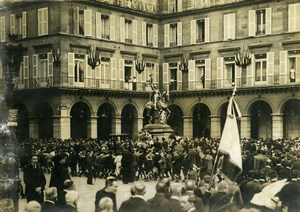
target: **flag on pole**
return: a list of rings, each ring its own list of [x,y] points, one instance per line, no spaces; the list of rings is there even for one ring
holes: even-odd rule
[[[231,181],[235,181],[236,177],[241,173],[242,169],[242,158],[241,151],[240,140],[237,122],[236,118],[236,114],[241,118],[241,114],[237,104],[234,100],[234,94],[230,99],[227,110],[227,115],[220,142],[219,149],[218,148],[219,153],[224,154],[224,157],[222,161],[221,168],[223,174],[227,176]]]

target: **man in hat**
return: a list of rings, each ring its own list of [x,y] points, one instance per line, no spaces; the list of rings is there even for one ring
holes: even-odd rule
[[[46,181],[46,179],[42,168],[39,164],[37,155],[32,155],[30,163],[24,168],[24,177],[25,189],[25,193],[27,200],[27,202],[34,200],[38,201],[39,203],[43,203],[44,194],[43,192],[45,187]]]
[[[111,176],[110,176],[106,178],[105,187],[97,192],[95,198],[95,211],[98,212],[100,211],[99,204],[100,200],[105,197],[112,199],[113,203],[113,211],[115,212],[117,211],[116,194],[116,193],[118,189],[118,182],[116,178]]]
[[[53,157],[54,162],[54,166],[52,170],[49,187],[56,187],[57,189],[58,195],[58,199],[61,199],[63,194],[64,184],[65,180],[70,179],[71,179],[69,175],[68,168],[66,164],[67,156],[67,154],[59,154]]]

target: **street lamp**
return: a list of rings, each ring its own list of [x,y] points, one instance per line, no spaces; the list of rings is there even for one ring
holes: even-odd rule
[[[6,85],[5,92],[5,98],[7,106],[9,110],[8,112],[7,123],[3,123],[0,132],[0,137],[1,147],[3,147],[3,159],[1,162],[2,166],[0,168],[0,198],[10,198],[14,201],[15,209],[18,212],[18,193],[20,181],[18,169],[18,164],[17,155],[15,151],[16,133],[17,121],[17,117],[18,111],[15,107],[16,101],[16,97],[14,93],[14,90],[19,72],[20,65],[22,61],[23,53],[25,49],[22,45],[14,43],[6,42],[8,43],[0,43],[0,56],[4,74],[5,72],[5,81]]]

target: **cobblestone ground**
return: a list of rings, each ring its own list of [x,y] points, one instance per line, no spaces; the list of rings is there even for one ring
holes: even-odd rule
[[[94,212],[95,210],[94,204],[96,192],[104,187],[105,180],[97,178],[93,185],[88,185],[87,182],[87,178],[85,177],[72,177],[72,179],[75,183],[76,189],[79,193],[79,212]],[[125,200],[127,200],[130,196],[130,188],[132,184],[132,183],[127,184],[123,184],[120,180],[117,195],[117,207],[119,208],[120,204]],[[155,193],[155,186],[156,182],[152,181],[153,182],[145,182],[146,187],[146,191],[145,198],[148,199],[153,197]],[[26,199],[20,199],[19,202],[19,210],[20,212],[24,212],[24,209],[26,205]],[[46,173],[46,179],[47,181],[46,188],[48,188],[50,179],[50,175]],[[23,179],[22,174],[21,172],[20,175],[21,179]],[[23,188],[25,188],[24,185],[23,183]]]

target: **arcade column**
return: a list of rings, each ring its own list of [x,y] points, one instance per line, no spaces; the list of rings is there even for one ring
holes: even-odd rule
[[[192,138],[193,136],[193,117],[191,116],[185,116],[181,117],[183,118],[183,135],[187,137]]]
[[[118,135],[122,134],[121,133],[121,123],[122,117],[121,115],[117,115],[114,117],[112,117],[112,133]]]
[[[220,138],[221,136],[221,129],[220,116],[218,115],[212,115],[210,116],[211,122],[211,137],[214,138]]]
[[[241,118],[241,138],[250,138],[251,136],[251,116],[248,114],[243,114]]]
[[[284,130],[283,123],[283,116],[285,116],[281,113],[273,113],[275,114],[271,114],[272,118],[272,139],[284,138],[283,137],[283,128]]]

